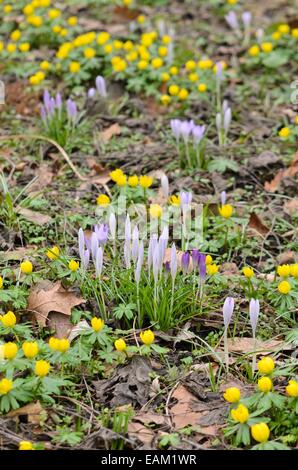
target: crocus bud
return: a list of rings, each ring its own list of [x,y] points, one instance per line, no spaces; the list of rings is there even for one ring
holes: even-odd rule
[[[96,79],[96,86],[97,90],[101,97],[106,98],[107,96],[106,86],[105,79],[101,76],[97,76]]]
[[[188,271],[190,260],[190,256],[188,252],[186,252],[182,254],[181,261],[183,273],[186,274]]]
[[[192,260],[194,269],[198,268],[200,259],[200,255],[201,255],[200,251],[197,249],[193,249],[192,252]]]
[[[93,232],[91,238],[91,252],[93,261],[95,262],[96,258],[96,256],[98,248],[98,241],[97,236],[95,232]]]
[[[224,303],[223,310],[223,316],[225,329],[227,329],[230,323],[234,309],[234,298],[230,297],[227,297]]]
[[[227,108],[227,109],[224,114],[224,122],[223,126],[226,134],[227,134],[230,126],[232,115],[231,108]]]
[[[202,139],[204,135],[206,128],[206,126],[204,125],[200,126],[194,126],[192,130],[193,139],[194,143],[194,146],[198,146]]]
[[[95,95],[96,91],[95,88],[91,88],[89,89],[87,94],[88,98],[92,99]]]
[[[60,110],[62,107],[62,98],[61,93],[58,92],[56,95],[56,107]]]
[[[125,242],[130,243],[131,237],[131,224],[129,215],[128,213],[126,218],[125,225]]]
[[[153,257],[154,251],[157,245],[158,241],[158,236],[157,234],[153,234],[150,238],[149,242],[148,253],[148,267],[150,268],[153,262]]]
[[[172,132],[177,141],[179,141],[181,134],[181,121],[178,119],[172,119],[170,122]]]
[[[82,263],[83,269],[87,269],[90,261],[90,252],[88,249],[84,251],[84,253]]]
[[[202,281],[204,282],[206,278],[206,255],[204,254],[200,254],[199,263],[199,273]]]
[[[131,264],[131,251],[130,242],[125,241],[124,246],[124,256],[125,264],[127,269],[130,268]]]
[[[253,334],[255,337],[257,325],[260,311],[260,307],[259,300],[257,299],[251,299],[250,302],[249,307],[249,311],[250,321],[253,333]]]
[[[49,111],[50,105],[51,97],[48,90],[45,90],[43,95],[43,99],[44,105],[47,111]]]
[[[180,205],[183,209],[183,206],[186,206],[191,204],[192,198],[192,194],[191,192],[187,192],[181,191],[180,194]]]
[[[186,145],[188,143],[190,134],[192,130],[192,123],[188,121],[182,121],[181,123],[180,130],[182,137]]]
[[[96,260],[95,264],[96,272],[96,277],[100,278],[101,276],[103,265],[103,251],[102,247],[99,247],[96,254]]]
[[[242,16],[242,20],[245,28],[248,29],[250,27],[252,16],[250,12],[248,11],[244,11],[246,12],[243,12]]]
[[[133,230],[132,239],[132,245],[131,254],[133,262],[136,262],[138,256],[139,244],[139,231],[137,226],[135,226]]]
[[[221,194],[220,198],[221,200],[221,204],[223,207],[226,203],[227,198],[226,191],[222,191]]]
[[[80,228],[78,232],[78,236],[79,252],[80,258],[83,263],[84,256],[85,244],[85,238],[84,233],[82,228]]]
[[[155,283],[158,281],[158,277],[160,268],[160,258],[159,247],[157,243],[153,255],[153,275]]]
[[[219,83],[222,79],[223,71],[223,67],[221,62],[217,62],[216,65],[216,78]]]
[[[116,217],[114,213],[111,213],[109,217],[109,229],[112,241],[116,239]]]
[[[135,271],[135,279],[136,283],[139,283],[140,281],[141,270],[142,268],[144,257],[144,248],[143,241],[141,241],[139,247],[138,257],[137,264]]]
[[[228,24],[229,25],[231,29],[238,29],[239,27],[239,25],[237,17],[234,11],[230,11],[226,16],[225,14],[225,19]]]
[[[218,133],[221,132],[222,126],[222,117],[220,113],[217,113],[216,116],[216,125]]]
[[[171,259],[170,266],[171,274],[173,281],[176,277],[177,273],[177,265],[178,267],[177,258],[177,252],[175,244],[173,242],[171,249]]]
[[[168,199],[169,195],[169,182],[168,178],[166,174],[163,174],[161,178],[161,186],[163,197],[166,199]]]

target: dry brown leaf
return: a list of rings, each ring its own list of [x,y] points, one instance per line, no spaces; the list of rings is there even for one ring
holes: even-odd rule
[[[24,406],[16,410],[14,410],[8,413],[7,416],[10,417],[14,418],[18,418],[22,416],[27,416],[27,421],[32,424],[39,425],[46,415],[46,412],[41,405],[39,401],[36,402],[32,403],[31,403]]]
[[[141,423],[133,421],[128,424],[128,434],[130,438],[138,439],[140,441],[147,447],[147,446],[150,448],[153,442],[155,435],[154,431],[151,429],[146,427]]]
[[[194,425],[198,424],[199,419],[202,415],[202,413],[208,409],[208,405],[204,404],[201,408],[201,410],[198,410],[197,405],[199,403],[196,397],[189,392],[183,385],[179,385],[174,391],[172,395],[172,398],[177,400],[177,403],[171,407],[171,415],[173,424],[176,429],[180,429],[185,427],[189,425]]]
[[[250,218],[249,220],[248,227],[263,236],[267,236],[270,231],[270,229],[265,225],[257,214],[253,212],[253,213],[250,214]]]
[[[62,286],[60,281],[53,283],[49,281],[38,283],[34,288],[31,289],[28,301],[27,310],[33,313],[35,320],[43,327],[45,326],[50,312],[57,312],[64,315],[69,316],[71,315],[71,309],[76,306],[80,305],[86,301],[76,295],[74,292],[65,290]]]
[[[115,123],[103,131],[101,132],[100,136],[103,142],[107,142],[114,136],[121,134],[121,129],[118,123]]]
[[[286,201],[284,204],[283,208],[284,212],[291,216],[293,216],[298,215],[298,198],[296,197],[289,201]]]
[[[35,170],[34,175],[36,176],[36,180],[30,185],[29,185],[27,190],[26,193],[29,194],[34,192],[39,191],[51,184],[52,181],[54,176],[53,172],[51,170],[47,164],[41,164],[39,168]]]
[[[274,192],[279,188],[280,184],[284,179],[294,177],[298,172],[298,151],[297,151],[291,164],[287,169],[280,169],[271,182],[265,182],[264,189],[269,192]]]
[[[254,338],[240,338],[234,337],[236,338],[229,338],[228,343],[229,351],[233,353],[250,353],[254,351]],[[271,352],[282,350],[292,349],[291,346],[287,345],[284,341],[280,340],[275,340],[263,341],[257,340],[256,345],[256,351],[260,354],[267,354]]]
[[[20,215],[21,215],[29,221],[38,225],[44,225],[50,222],[52,218],[48,215],[33,211],[27,208],[19,207],[15,211]]]

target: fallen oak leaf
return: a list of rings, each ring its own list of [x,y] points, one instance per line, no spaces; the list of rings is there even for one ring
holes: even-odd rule
[[[265,182],[265,183],[264,187],[266,191],[271,192],[275,192],[279,187],[281,182],[286,178],[290,178],[295,176],[298,172],[298,151],[297,151],[292,162],[288,168],[279,170],[278,172],[273,179],[269,182]]]
[[[74,292],[65,290],[59,281],[55,283],[48,281],[43,281],[35,286],[30,292],[28,302],[27,310],[33,313],[35,319],[42,327],[46,326],[47,319],[50,312],[56,312],[71,317],[71,309],[76,306],[80,305],[86,301],[76,295]]]
[[[22,216],[29,221],[35,224],[40,225],[44,225],[48,224],[51,220],[51,216],[34,211],[33,211],[27,208],[19,207],[16,210],[17,213]]]
[[[267,236],[270,231],[270,229],[264,224],[260,218],[256,213],[252,212],[250,215],[250,218],[248,223],[248,227],[264,237],[265,236]]]
[[[100,135],[103,142],[105,143],[107,142],[114,136],[121,134],[121,129],[118,123],[114,123],[109,127],[103,131],[102,131]]]
[[[31,403],[30,403],[16,410],[10,411],[7,415],[7,417],[16,418],[18,419],[24,416],[28,417],[27,418],[27,422],[32,424],[39,425],[41,421],[45,418],[47,414],[43,407],[41,405],[39,401]]]

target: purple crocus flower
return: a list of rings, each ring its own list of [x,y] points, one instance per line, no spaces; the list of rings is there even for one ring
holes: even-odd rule
[[[154,250],[153,255],[153,275],[155,283],[158,281],[158,277],[160,269],[160,252],[159,245],[157,244]]]
[[[222,79],[223,71],[223,67],[221,62],[217,62],[216,65],[216,78],[219,83]]]
[[[190,254],[187,252],[186,252],[182,254],[181,261],[182,269],[184,274],[186,274],[188,272],[190,260]]]
[[[222,206],[226,204],[227,198],[227,196],[226,191],[222,191],[220,196],[221,202],[221,204]]]
[[[223,317],[225,329],[227,329],[229,325],[233,314],[234,308],[234,298],[230,297],[227,297],[225,300],[223,308]]]
[[[83,256],[82,263],[83,269],[87,270],[90,260],[90,252],[87,248],[87,251],[86,249]]]
[[[92,99],[95,95],[96,91],[95,88],[91,88],[89,89],[87,94],[88,98]]]
[[[181,191],[180,194],[180,205],[183,209],[183,206],[186,206],[191,204],[192,198],[192,194],[191,192],[187,192]]]
[[[204,254],[200,254],[199,263],[199,272],[201,280],[204,282],[206,278],[206,255]]]
[[[178,119],[172,119],[170,122],[171,127],[173,134],[177,141],[177,143],[180,139],[181,135],[181,121]]]
[[[93,261],[95,262],[97,253],[99,247],[98,243],[98,239],[96,234],[94,231],[91,236],[91,253]]]
[[[56,97],[55,103],[57,108],[60,110],[61,110],[63,102],[62,101],[62,97],[60,92],[57,92]]]
[[[230,126],[232,115],[231,108],[227,108],[224,114],[224,118],[223,125],[225,132],[227,135]]]
[[[178,265],[177,260],[177,252],[175,244],[173,242],[171,249],[171,258],[170,265],[172,280],[174,281],[176,277],[177,273],[177,269]]]
[[[169,195],[169,182],[168,178],[166,174],[163,174],[161,178],[161,185],[162,193],[165,199],[168,199]]]
[[[216,116],[216,126],[218,133],[220,133],[222,128],[222,117],[220,113],[217,113]]]
[[[94,231],[96,235],[98,241],[100,245],[105,245],[107,242],[108,238],[109,228],[107,224],[103,224],[99,225],[95,225],[94,227]]]
[[[189,140],[189,138],[193,128],[193,122],[191,121],[182,121],[181,124],[180,128],[181,134],[185,144],[187,144]]]
[[[73,100],[69,98],[67,101],[66,105],[67,109],[68,118],[73,121],[74,121],[77,115],[77,108],[76,104]]]
[[[260,304],[258,299],[251,299],[250,302],[249,307],[249,311],[250,321],[253,333],[254,338],[255,337],[258,320],[260,312]]]
[[[114,240],[116,239],[116,225],[117,227],[116,217],[114,213],[111,213],[109,217],[109,230],[111,239]]]
[[[80,228],[78,232],[78,236],[79,252],[80,258],[82,262],[83,263],[85,247],[85,236],[82,228]]]
[[[228,24],[229,25],[231,29],[239,29],[239,25],[237,17],[234,11],[230,11],[226,16],[225,14],[225,19]]]
[[[139,283],[140,281],[141,271],[144,259],[144,247],[142,239],[139,245],[138,255],[137,264],[135,271],[135,279],[136,283]]]
[[[206,128],[205,124],[201,126],[199,125],[193,127],[192,132],[194,144],[194,146],[198,146],[202,139],[204,135]]]
[[[158,243],[158,236],[157,234],[153,234],[150,238],[149,242],[148,253],[148,264],[149,270],[152,265],[153,263],[153,255],[156,247]]]
[[[192,260],[194,269],[198,268],[201,254],[199,250],[197,249],[193,249],[192,252]]]
[[[105,79],[101,76],[97,76],[96,79],[95,84],[96,82],[96,87],[98,92],[101,97],[105,98],[107,97],[106,84]]]
[[[246,12],[243,12],[242,16],[242,20],[245,28],[248,29],[250,27],[252,16],[250,12],[248,11],[244,11]]]
[[[49,110],[50,106],[51,97],[50,94],[48,90],[45,90],[43,95],[43,99],[44,105],[47,111]]]
[[[124,246],[124,256],[125,264],[127,269],[130,268],[131,264],[131,251],[130,242],[125,241]]]
[[[47,114],[46,109],[44,105],[41,105],[41,117],[45,124],[47,124]]]
[[[133,262],[137,262],[136,261],[138,257],[139,245],[139,231],[137,226],[135,226],[133,230],[132,239],[132,245],[131,254]]]
[[[129,215],[128,213],[126,218],[125,225],[125,242],[129,244],[130,244],[131,238],[131,224]]]
[[[96,277],[98,278],[102,277],[101,276],[103,265],[103,251],[102,247],[99,247],[96,254],[95,266],[96,272]]]

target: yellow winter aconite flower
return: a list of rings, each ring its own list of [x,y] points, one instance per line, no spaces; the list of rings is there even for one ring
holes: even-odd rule
[[[212,264],[213,263],[213,259],[211,255],[206,255],[206,264],[207,266]]]
[[[97,332],[101,331],[103,329],[104,325],[104,320],[101,319],[96,317],[93,317],[91,321],[91,325],[94,331]]]
[[[73,74],[75,74],[79,72],[81,67],[79,62],[75,61],[72,61],[69,66],[69,71]]]
[[[154,69],[158,69],[158,68],[162,67],[163,63],[163,60],[161,58],[157,57],[157,58],[152,59],[151,64]]]
[[[110,198],[105,194],[100,194],[96,199],[97,205],[104,207],[108,206],[110,203]]]
[[[26,358],[31,359],[35,357],[38,353],[38,346],[37,342],[24,342],[22,346],[22,349],[24,354]]]
[[[163,57],[167,56],[168,50],[169,49],[165,46],[161,46],[158,48],[158,52],[161,57]]]
[[[188,75],[188,79],[192,82],[195,82],[199,80],[199,75],[196,73],[192,73]]]
[[[226,219],[230,218],[232,216],[233,212],[233,207],[230,205],[228,204],[226,204],[219,207],[219,212],[222,217]]]
[[[134,187],[138,186],[139,182],[139,179],[137,175],[133,175],[128,177],[128,184],[130,187]]]
[[[93,48],[92,48],[89,47],[84,50],[84,54],[85,58],[90,59],[92,59],[96,54],[96,50]]]
[[[27,451],[34,450],[33,444],[29,441],[21,441],[19,444],[19,450],[23,451]]]
[[[286,388],[286,393],[291,397],[298,397],[298,382],[295,380],[290,380]]]
[[[197,88],[200,93],[202,93],[206,92],[207,88],[207,85],[204,83],[200,83]]]
[[[118,176],[116,183],[118,186],[122,187],[126,186],[127,180],[127,178],[125,174],[123,172],[122,174]]]
[[[207,265],[207,273],[210,275],[214,275],[218,273],[219,267],[215,264],[211,264]]]
[[[234,420],[240,423],[246,423],[249,417],[249,413],[248,409],[245,405],[241,404],[239,404],[237,408],[231,410],[231,415]]]
[[[230,387],[229,389],[228,387],[223,395],[223,396],[225,400],[231,403],[235,403],[239,402],[241,397],[241,393],[239,389],[236,387]]]
[[[281,35],[282,34],[278,31],[275,31],[271,36],[273,40],[278,41],[280,39]]]
[[[188,98],[189,94],[188,90],[184,88],[183,88],[179,91],[178,96],[178,98],[181,100],[186,100]]]
[[[238,0],[227,0],[227,2],[229,5],[233,5],[237,4]]]
[[[273,49],[273,44],[269,42],[265,42],[261,44],[261,48],[263,52],[268,53],[270,53]]]
[[[4,12],[6,13],[10,13],[12,10],[12,6],[10,5],[5,5],[4,8]]]
[[[25,43],[21,43],[19,46],[19,50],[22,52],[28,52],[30,49],[30,43],[26,42]]]
[[[249,279],[253,277],[254,275],[254,270],[250,267],[243,267],[242,272],[245,277]]]
[[[36,361],[35,366],[35,374],[42,378],[43,377],[45,377],[49,372],[51,367],[49,363],[47,361],[43,360],[38,360],[40,361]]]
[[[76,16],[72,16],[68,18],[67,23],[71,26],[76,26],[78,22],[78,18]]]
[[[170,196],[169,201],[169,202],[171,205],[179,207],[180,205],[180,195],[178,194],[179,195],[174,195]]]
[[[260,52],[260,50],[259,46],[255,44],[256,45],[251,46],[248,51],[249,55],[253,57],[258,56]]]
[[[54,19],[55,19],[61,16],[61,11],[57,9],[50,9],[48,12],[48,17],[53,20]]]
[[[138,62],[138,66],[139,70],[145,70],[148,66],[149,65],[148,61],[144,60],[142,60]]]
[[[42,17],[33,15],[29,16],[27,18],[28,23],[37,28],[39,28],[43,23]]]
[[[64,338],[60,339],[59,338],[59,343],[57,344],[59,352],[64,353],[68,351],[70,347],[70,343],[68,339]]]
[[[51,337],[49,340],[49,346],[52,350],[57,351],[58,349],[59,339],[54,337]]]
[[[140,338],[142,342],[146,345],[150,345],[154,342],[155,336],[153,332],[149,329],[150,330],[146,330],[140,333]]]
[[[13,383],[10,379],[4,378],[1,380],[0,381],[0,395],[5,395],[10,392],[13,388]]]
[[[68,269],[69,267],[70,271],[75,272],[79,269],[79,262],[78,262],[74,260],[70,260],[68,264]]]
[[[25,274],[29,274],[32,273],[33,269],[33,265],[32,264],[29,260],[25,260],[20,264],[20,268],[21,272]]]
[[[291,134],[291,130],[287,127],[283,127],[279,132],[279,136],[283,139],[287,139],[290,135]]]
[[[3,354],[5,359],[11,360],[14,359],[17,354],[18,350],[17,344],[12,342],[8,342],[4,344]]]
[[[263,357],[258,363],[258,368],[259,372],[265,375],[268,375],[272,373],[275,367],[275,364],[272,358],[270,357]]]
[[[185,66],[186,70],[191,71],[196,69],[196,62],[194,60],[190,60],[186,62]]]
[[[290,265],[290,275],[295,278],[298,278],[298,263],[294,263],[296,264]],[[0,283],[0,289],[1,287],[1,281]]]
[[[140,176],[140,186],[145,189],[147,189],[152,186],[153,182],[153,177],[145,175],[141,175],[143,176]]]
[[[3,287],[3,279],[1,275],[0,277],[0,289],[4,288]]]
[[[290,28],[288,24],[281,24],[280,26],[279,24],[278,31],[282,34],[288,34],[290,32]]]
[[[281,277],[289,277],[290,273],[290,265],[285,264],[277,267],[277,274]]]
[[[158,218],[160,218],[162,215],[163,211],[162,207],[158,204],[151,204],[150,207],[149,212],[151,217],[155,219]]]
[[[6,315],[0,316],[0,319],[4,327],[8,328],[12,328],[16,323],[16,317],[14,313],[15,312],[9,311],[5,314]]]
[[[127,346],[126,347],[126,343],[123,339],[119,338],[121,339],[117,339],[114,343],[115,349],[118,351],[125,351]]]
[[[258,387],[261,392],[265,393],[269,392],[272,388],[273,386],[272,382],[270,378],[266,376],[262,377],[258,380]]]
[[[13,43],[9,43],[6,48],[8,53],[12,54],[13,53],[16,51],[17,46]]]
[[[118,178],[124,175],[123,171],[121,169],[117,169],[115,170],[114,170],[109,174],[111,179],[113,180],[111,181],[117,182]]]
[[[13,41],[17,41],[21,38],[21,34],[22,35],[20,30],[14,30],[10,35],[10,39]]]
[[[283,281],[279,283],[278,288],[279,293],[284,294],[282,295],[287,295],[291,290],[291,286],[289,282],[287,281]]]
[[[169,95],[165,94],[161,96],[160,99],[161,103],[166,106],[170,104],[171,100],[171,97]]]
[[[53,246],[46,252],[46,256],[50,259],[52,260],[56,260],[59,256],[60,254],[60,250],[58,246]]]
[[[180,90],[179,86],[172,84],[174,85],[170,85],[168,91],[169,95],[173,96],[177,96]]]
[[[262,423],[257,423],[253,425],[250,427],[251,431],[251,434],[255,441],[260,442],[260,443],[268,441],[270,435],[270,431],[268,426],[266,423],[260,422]]]
[[[168,35],[164,35],[162,38],[162,42],[167,45],[171,43],[172,40],[170,36]]]
[[[144,23],[146,19],[144,15],[139,15],[136,20],[138,20],[136,21],[140,24],[143,24]]]

